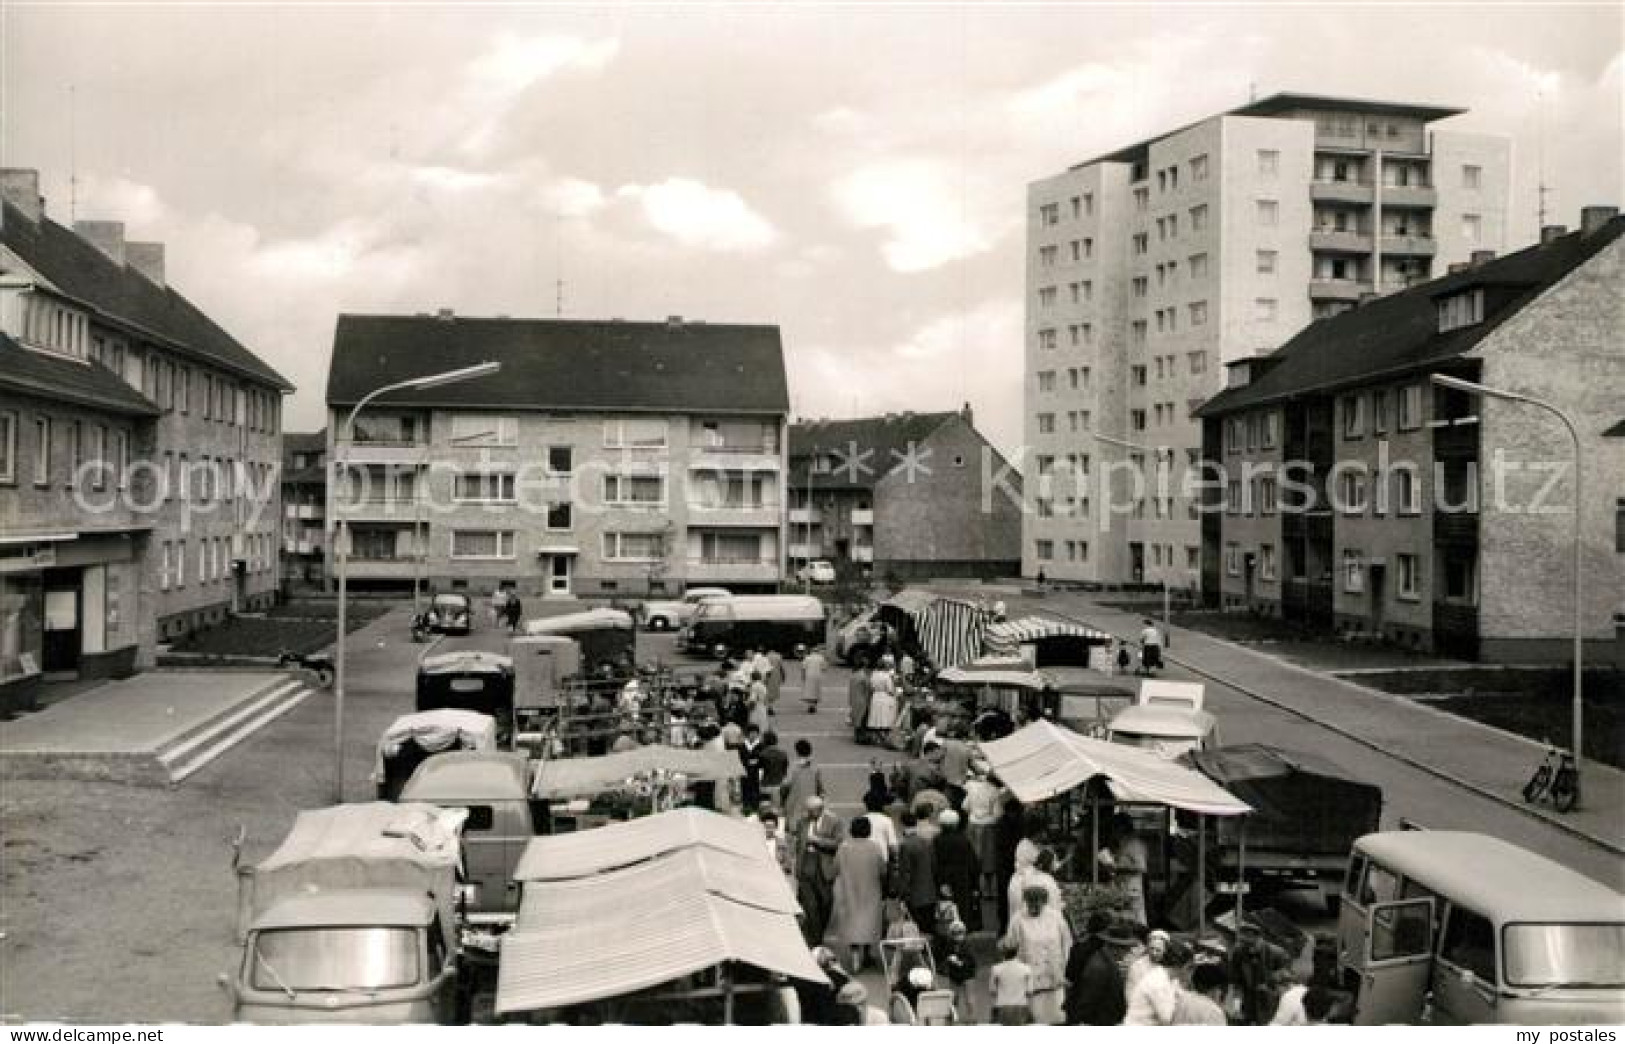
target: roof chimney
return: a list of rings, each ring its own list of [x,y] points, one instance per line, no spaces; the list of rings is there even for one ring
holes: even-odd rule
[[[1474,250],[1470,256],[1470,266],[1478,266],[1494,260],[1497,253],[1493,250]]]
[[[1472,266],[1466,262],[1452,262],[1447,267],[1447,274],[1455,274],[1466,270]]]
[[[74,222],[74,232],[119,266],[125,265],[125,225],[121,221],[83,220]]]
[[[439,308],[436,314],[437,319],[448,320],[455,318],[455,313],[453,309],[449,308]]]
[[[17,168],[2,168],[0,172],[0,199],[17,209],[31,223],[38,223],[44,215],[44,201],[39,192],[39,179],[37,170]]]
[[[1567,233],[1566,227],[1562,225],[1549,225],[1541,227],[1540,242],[1543,244],[1549,243],[1561,237]]]
[[[1599,206],[1585,206],[1581,212],[1581,230],[1583,234],[1589,235],[1599,230],[1618,214],[1618,208],[1613,206]]]
[[[967,426],[974,426],[974,413],[971,405],[968,401],[963,404],[960,414],[963,421]]]
[[[683,317],[680,315],[668,315],[666,322],[667,328],[680,328],[683,324]]]
[[[1357,307],[1362,306],[1374,300],[1380,295],[1373,291],[1364,291],[1359,294],[1356,303]]]
[[[126,264],[138,272],[149,281],[159,286],[165,286],[165,244],[150,242],[125,242],[125,256]]]

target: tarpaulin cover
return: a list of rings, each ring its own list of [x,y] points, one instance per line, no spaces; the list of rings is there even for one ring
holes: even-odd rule
[[[513,874],[516,881],[561,880],[583,877],[631,865],[672,851],[695,847],[709,848],[753,858],[765,852],[765,836],[759,824],[703,809],[682,808],[575,833],[530,839]]]
[[[1255,744],[1221,748],[1185,755],[1195,768],[1249,804],[1255,810],[1247,825],[1248,850],[1279,850],[1304,855],[1347,854],[1354,839],[1378,829],[1383,799],[1380,787],[1352,777],[1339,766],[1319,756]]]
[[[463,649],[424,656],[419,663],[419,672],[425,674],[448,674],[468,672],[496,672],[511,671],[513,667],[511,657],[481,650]]]
[[[586,797],[598,794],[635,775],[661,769],[700,779],[724,780],[743,776],[743,766],[737,755],[727,752],[696,750],[660,745],[649,745],[622,752],[595,757],[552,759],[541,763],[533,784],[533,797],[552,799]]]
[[[1018,654],[1020,645],[1056,637],[1077,637],[1091,642],[1108,643],[1113,640],[1111,635],[1086,625],[1039,616],[1029,616],[1021,618],[989,624],[983,636],[983,643],[989,655],[1014,656]]]
[[[436,753],[454,748],[481,751],[496,750],[496,721],[491,716],[467,710],[447,708],[400,716],[386,729],[379,741],[373,781],[382,781],[385,777],[385,761],[396,756],[407,742],[412,742],[427,753]]]
[[[626,612],[609,609],[594,609],[582,612],[532,619],[525,622],[524,633],[533,635],[540,634],[567,635],[610,628],[632,631],[634,625],[632,617]]]
[[[1048,679],[1019,658],[985,657],[960,666],[952,667],[942,671],[937,676],[937,680],[944,683],[959,685],[986,685],[1041,690],[1047,686]]]
[[[401,888],[420,894],[432,892],[449,924],[453,914],[455,876],[460,863],[460,833],[468,811],[443,809],[427,804],[375,802],[337,806],[299,812],[288,835],[277,849],[254,869],[252,911],[256,917],[281,899],[324,891]]]
[[[1036,803],[1073,789],[1097,777],[1105,778],[1118,801],[1159,803],[1204,815],[1227,816],[1247,814],[1251,807],[1201,773],[1176,762],[1166,761],[1149,751],[1087,738],[1050,722],[1042,721],[1028,725],[1003,739],[981,743],[982,752],[1005,785],[1024,803]]]
[[[702,848],[681,849],[616,871],[564,881],[527,881],[515,928],[522,931],[584,926],[619,916],[648,916],[655,919],[665,904],[690,894],[713,894],[728,900],[772,912],[794,915],[801,910],[785,875],[767,858],[765,843],[761,856],[746,856]]]

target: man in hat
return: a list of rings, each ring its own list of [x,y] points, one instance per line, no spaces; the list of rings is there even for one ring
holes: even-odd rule
[[[1119,1025],[1126,1011],[1125,986],[1119,962],[1136,941],[1122,924],[1104,911],[1097,910],[1090,914],[1086,927],[1086,936],[1070,952],[1067,965],[1066,1020],[1067,1025]]]
[[[815,796],[807,799],[804,806],[805,810],[796,838],[796,875],[797,895],[805,917],[804,929],[807,938],[816,943],[824,938],[833,906],[833,884],[836,874],[836,855],[845,834],[840,819],[826,809],[823,797]]]
[[[1240,998],[1241,1023],[1247,1025],[1263,1025],[1271,1019],[1278,1002],[1277,980],[1291,965],[1290,957],[1283,949],[1265,939],[1259,924],[1244,919],[1229,957],[1229,972],[1232,984]]]

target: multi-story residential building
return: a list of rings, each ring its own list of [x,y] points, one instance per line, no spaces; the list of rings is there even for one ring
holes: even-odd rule
[[[0,491],[0,547],[4,547],[5,669],[21,674],[21,660],[52,674],[116,672],[150,663],[157,642],[275,597],[280,401],[292,386],[165,282],[162,244],[126,242],[120,222],[79,222],[70,230],[47,217],[34,170],[0,170],[0,330],[15,342],[0,405],[15,444],[14,479]]]
[[[1566,658],[1573,631],[1573,449],[1561,420],[1527,403],[1477,396],[1432,382],[1439,373],[1552,404],[1574,421],[1581,441],[1584,493],[1580,516],[1585,593],[1581,612],[1590,656],[1616,657],[1613,616],[1625,586],[1625,455],[1608,433],[1625,401],[1625,354],[1618,339],[1625,319],[1625,222],[1612,207],[1585,209],[1580,230],[1546,229],[1539,244],[1499,259],[1487,259],[1312,325],[1272,355],[1232,363],[1229,387],[1200,408],[1212,510],[1202,514],[1204,589],[1225,607],[1276,615],[1325,630],[1354,631],[1467,658],[1520,662]]]
[[[1428,129],[1462,110],[1300,95],[1276,95],[1090,160],[1029,186],[1025,368],[1026,452],[1034,464],[1023,542],[1023,574],[1084,582],[1149,582],[1184,588],[1198,582],[1200,549],[1195,497],[1185,494],[1185,476],[1196,464],[1201,432],[1190,410],[1221,388],[1226,363],[1274,349],[1311,321],[1351,308],[1366,295],[1387,293],[1425,279],[1478,250],[1500,250],[1507,216],[1508,141]]]
[[[1013,576],[1019,567],[1021,520],[1021,476],[977,430],[968,404],[958,412],[889,414],[876,417],[798,422],[790,428],[790,559],[793,567],[818,559],[853,563],[865,574],[913,579],[937,576]]]
[[[282,580],[289,585],[325,585],[326,573],[327,434],[325,430],[313,433],[285,433],[283,440],[283,459],[280,479],[283,514],[281,544]]]
[[[418,576],[438,588],[477,591],[510,585],[526,596],[638,596],[718,583],[740,591],[774,591],[783,577],[783,490],[787,386],[778,328],[685,321],[631,322],[457,317],[445,311],[435,316],[340,316],[328,384],[330,458],[336,463],[327,514],[330,532],[341,518],[349,531],[348,582],[356,587],[410,587]],[[383,396],[357,415],[353,440],[347,440],[346,417],[361,398],[386,384],[488,361],[501,363],[500,374],[431,389]]]

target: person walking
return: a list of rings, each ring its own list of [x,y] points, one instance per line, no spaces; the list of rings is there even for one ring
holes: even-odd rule
[[[1001,961],[991,969],[989,988],[994,1024],[1006,1026],[1030,1025],[1033,1021],[1031,1008],[1033,973],[1029,965],[1021,960],[1019,943],[1006,939],[1000,943]]]
[[[825,789],[820,770],[812,761],[813,747],[807,739],[799,739],[795,745],[796,760],[780,788],[780,804],[787,823],[796,824],[802,821],[804,811],[813,798],[823,799]]]
[[[967,780],[964,807],[967,838],[978,854],[980,879],[977,891],[985,895],[997,890],[994,881],[997,873],[996,840],[1004,789],[993,779],[987,762],[978,759],[972,762],[971,777]]]
[[[865,661],[852,673],[849,683],[849,702],[850,718],[854,733],[855,742],[865,745],[868,741],[868,720],[872,693],[871,678],[871,669]]]
[[[837,873],[836,856],[843,839],[844,829],[839,819],[825,807],[824,798],[815,796],[807,800],[795,839],[797,897],[803,911],[805,937],[812,946],[822,941],[828,928],[833,906],[833,883]]]
[[[876,670],[870,680],[872,688],[868,706],[867,729],[872,740],[884,743],[888,734],[897,723],[898,705],[890,673]]]
[[[762,756],[763,746],[762,730],[754,723],[747,727],[743,741],[738,749],[738,754],[743,770],[742,785],[742,801],[745,809],[756,810],[763,801],[764,764]]]
[[[510,633],[519,633],[523,620],[523,604],[517,591],[511,591],[508,596],[504,608]]]
[[[789,767],[789,757],[779,745],[779,738],[776,732],[769,731],[764,735],[761,753],[762,767],[762,785],[764,793],[769,792],[777,793],[778,789],[786,780]]]
[[[766,690],[766,708],[768,716],[776,716],[777,708],[785,678],[785,670],[783,656],[776,648],[768,652],[766,657],[768,668],[764,675]]]
[[[978,1022],[971,987],[976,977],[978,966],[976,958],[968,942],[968,929],[964,922],[954,922],[949,928],[942,964],[953,994],[953,1006],[959,1022],[964,1025],[973,1025]]]
[[[1042,1025],[1059,1025],[1063,1020],[1065,970],[1072,946],[1072,934],[1060,910],[1050,902],[1050,895],[1042,886],[1033,885],[1022,892],[1022,906],[1012,919],[1004,941],[1016,943],[1019,958],[1031,969],[1031,1008],[1033,1022]]]
[[[809,713],[817,713],[821,698],[823,675],[829,663],[821,645],[816,646],[807,653],[802,662],[803,680],[802,699]]]
[[[1014,910],[1020,907],[1023,896],[1028,888],[1037,887],[1044,891],[1051,909],[1060,909],[1062,904],[1061,894],[1058,883],[1051,872],[1054,866],[1054,856],[1052,850],[1041,848],[1029,841],[1018,847],[1016,855],[1017,866],[1008,884],[1006,901],[1009,909]]]
[[[934,870],[939,886],[946,886],[959,912],[960,920],[972,929],[981,929],[981,900],[978,891],[980,872],[979,858],[962,828],[960,815],[949,808],[938,815],[939,833],[933,841]]]
[[[923,936],[929,937],[934,928],[937,893],[933,848],[931,842],[920,835],[918,818],[912,810],[904,813],[902,819],[903,835],[899,845],[897,874],[898,882],[898,895]]]
[[[1115,1026],[1120,1024],[1126,1012],[1126,995],[1124,981],[1119,962],[1135,942],[1134,937],[1116,923],[1112,915],[1103,911],[1095,911],[1088,919],[1085,938],[1076,945],[1069,956],[1065,974],[1068,984],[1066,995],[1066,1020],[1069,1025]]]
[[[1142,671],[1149,676],[1152,672],[1163,668],[1162,650],[1165,643],[1164,637],[1153,620],[1145,617],[1140,637]]]
[[[771,707],[769,689],[764,676],[759,672],[753,672],[746,697],[747,723],[755,726],[765,733],[770,726]]]
[[[870,836],[870,823],[864,816],[851,820],[848,837],[839,845],[834,858],[833,897],[832,912],[824,936],[825,945],[846,948],[851,957],[850,966],[855,973],[863,968],[871,951],[878,955],[878,947],[884,932],[884,895],[887,861]]]
[[[1026,825],[1023,808],[1018,798],[1007,794],[1004,799],[1002,813],[997,825],[994,846],[994,893],[998,908],[999,926],[1008,925],[1012,910],[1008,897],[1008,884],[1017,869],[1016,853],[1021,841],[1025,840]]]

